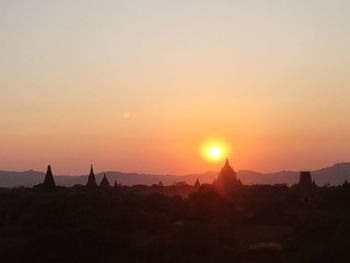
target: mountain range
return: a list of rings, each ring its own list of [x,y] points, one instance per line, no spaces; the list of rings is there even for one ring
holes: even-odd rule
[[[110,171],[96,174],[96,179],[98,183],[102,180],[103,174],[106,174],[109,181],[112,185],[116,180],[118,184],[129,185],[142,184],[147,185],[158,184],[161,180],[165,186],[179,182],[186,182],[193,185],[197,178],[202,183],[212,183],[217,176],[217,172],[208,172],[181,176],[169,175],[143,174]],[[241,170],[237,172],[238,177],[243,183],[248,185],[257,184],[286,184],[291,185],[298,182],[299,171],[283,171],[272,173],[263,173],[246,170]],[[350,162],[338,163],[330,167],[312,171],[312,175],[314,180],[317,185],[321,186],[326,184],[335,185],[343,184],[346,180],[350,182]],[[45,173],[32,170],[22,172],[0,171],[0,187],[7,187],[32,186],[40,183],[44,180]],[[88,175],[74,176],[70,176],[58,175],[54,177],[57,185],[65,186],[69,187],[78,184],[86,185]]]

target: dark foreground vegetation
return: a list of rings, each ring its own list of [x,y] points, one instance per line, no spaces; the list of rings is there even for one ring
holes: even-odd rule
[[[166,187],[160,186],[152,188],[146,194],[137,187],[122,187],[90,190],[86,187],[70,188],[58,188],[53,191],[45,191],[41,189],[0,189],[0,262],[173,262],[329,262],[350,262],[350,184],[337,187],[316,187],[305,192],[297,187],[275,186],[241,186],[224,197],[220,195],[209,185],[203,185],[184,198],[177,195],[164,194]]]

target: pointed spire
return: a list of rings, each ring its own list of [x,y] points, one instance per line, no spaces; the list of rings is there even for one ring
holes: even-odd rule
[[[227,157],[224,165],[221,171],[223,174],[223,172],[230,173],[234,173],[234,169],[230,166],[228,158]]]
[[[115,180],[114,187],[115,188],[117,188],[118,187],[117,180]]]
[[[47,170],[47,171],[43,184],[44,187],[50,189],[54,189],[56,186],[52,172],[51,166],[49,164]]]
[[[88,187],[92,188],[97,187],[96,180],[93,168],[93,166],[91,163],[90,173],[88,177],[88,181],[87,186]]]
[[[199,188],[200,187],[200,183],[198,177],[194,185],[195,188]]]
[[[93,165],[91,163],[90,174],[90,175],[94,175]]]
[[[111,187],[110,186],[109,182],[106,176],[106,174],[104,174],[103,178],[100,184],[100,187],[105,188]]]
[[[229,169],[233,170],[229,163],[229,161],[227,157],[223,168],[224,169]]]

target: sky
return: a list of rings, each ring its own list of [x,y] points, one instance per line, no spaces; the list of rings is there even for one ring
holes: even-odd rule
[[[265,172],[284,170],[316,169],[339,162],[350,161],[350,48],[350,1],[324,0],[241,0],[176,0],[77,0],[71,1],[0,0],[0,170],[45,170],[47,164],[52,164],[54,174],[88,174],[90,163],[94,164],[97,171],[110,170],[178,175],[220,169],[221,162],[210,162],[201,156],[199,148],[205,142],[214,138],[223,142],[231,149],[227,156],[236,170],[249,169]]]

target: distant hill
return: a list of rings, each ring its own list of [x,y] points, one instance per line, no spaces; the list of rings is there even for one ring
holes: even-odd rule
[[[106,172],[109,183],[114,184],[115,179],[119,183],[126,185],[144,184],[147,185],[156,184],[161,181],[166,185],[184,181],[193,185],[198,177],[201,183],[212,183],[217,176],[217,172],[209,172],[182,176],[166,175],[128,173],[109,171],[95,175],[98,183],[102,180],[102,175]],[[272,173],[263,173],[246,170],[238,171],[238,176],[244,184],[286,184],[290,185],[295,184],[298,180],[299,172],[293,171],[283,171]],[[329,167],[318,170],[312,172],[312,175],[317,185],[321,186],[326,184],[337,185],[344,183],[345,180],[350,181],[350,162],[346,163],[339,163]],[[46,173],[30,170],[22,172],[0,171],[0,187],[8,187],[31,186],[41,183]],[[76,184],[81,184],[85,185],[87,181],[87,175],[79,176],[63,176],[57,175],[55,179],[57,185],[66,186],[72,186]]]
[[[27,170],[29,171],[20,172],[6,171],[0,171],[0,187],[8,187],[27,186],[31,186],[39,183],[43,181],[45,175],[44,173],[31,170]]]
[[[248,184],[286,184],[291,185],[297,183],[299,178],[299,172],[293,171],[282,171],[274,173],[262,173],[250,171],[245,171],[243,170],[238,172],[238,175],[241,179],[243,183]],[[312,171],[312,176],[314,180],[317,185],[322,186],[326,184],[334,185],[338,185],[343,184],[346,180],[350,182],[350,161],[345,163],[339,163],[329,167],[318,170]]]

